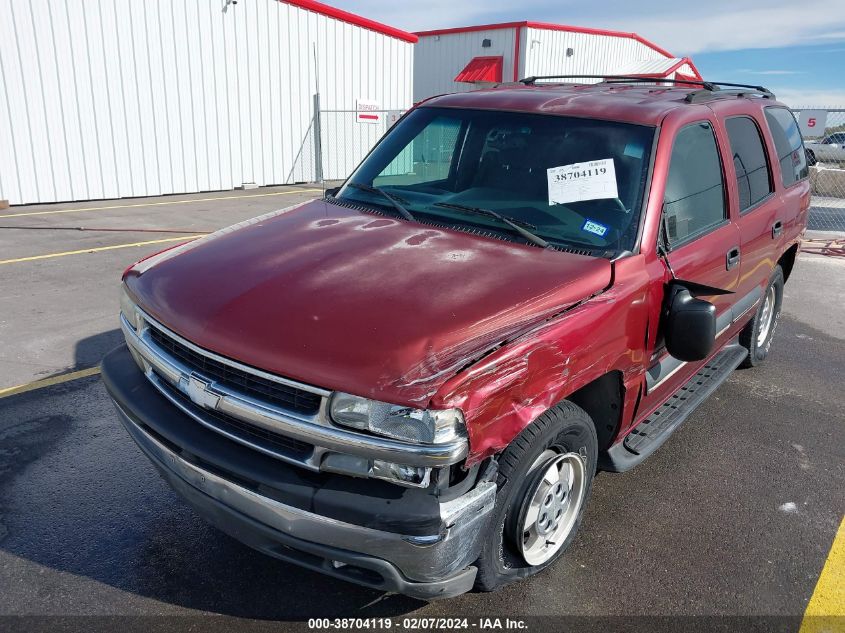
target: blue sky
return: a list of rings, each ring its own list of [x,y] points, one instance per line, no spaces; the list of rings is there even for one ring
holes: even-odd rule
[[[427,0],[417,3],[388,0],[326,0],[331,4],[409,31],[498,22],[532,20],[636,32],[679,56],[690,55],[704,77],[724,81],[761,84],[773,89],[783,101],[794,107],[815,105],[845,107],[845,0],[709,0],[702,2],[655,0],[511,0]]]
[[[812,106],[845,107],[845,42],[808,46],[793,46],[776,48],[748,49],[697,53],[692,56],[702,75],[710,79],[763,85],[773,90],[783,99],[787,99],[793,107]]]

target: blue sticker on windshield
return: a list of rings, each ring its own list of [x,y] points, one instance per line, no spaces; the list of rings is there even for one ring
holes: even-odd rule
[[[584,224],[581,228],[583,231],[591,233],[603,238],[608,231],[608,227],[602,224],[592,220],[586,220]]]

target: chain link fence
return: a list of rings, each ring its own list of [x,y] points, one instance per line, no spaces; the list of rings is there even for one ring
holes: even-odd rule
[[[812,125],[804,126],[807,159],[809,167],[812,196],[808,228],[813,230],[845,232],[845,108],[809,107],[792,110],[799,119],[803,110],[809,115],[824,111],[824,125],[817,125],[818,121],[814,117],[810,119]]]
[[[403,110],[374,110],[363,113],[353,110],[320,110],[318,119],[319,143],[317,147],[318,179],[327,181],[342,180],[349,176],[352,172],[386,132],[403,114]],[[403,166],[397,165],[397,170]]]

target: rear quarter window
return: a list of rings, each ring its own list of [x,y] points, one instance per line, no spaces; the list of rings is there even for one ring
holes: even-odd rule
[[[744,211],[752,207],[767,197],[773,190],[770,180],[768,161],[759,129],[753,119],[744,116],[728,118],[725,123],[728,134],[738,191],[740,211]]]
[[[764,112],[770,129],[777,153],[777,158],[780,168],[783,185],[788,187],[808,177],[808,168],[802,138],[796,121],[792,113],[788,109],[780,107],[767,107]]]

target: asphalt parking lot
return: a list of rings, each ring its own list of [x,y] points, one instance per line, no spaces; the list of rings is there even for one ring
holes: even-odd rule
[[[737,371],[651,459],[626,475],[599,475],[582,529],[571,550],[547,572],[494,594],[472,594],[429,604],[354,586],[265,557],[206,525],[169,490],[120,426],[95,369],[102,355],[122,341],[117,328],[118,280],[126,265],[180,240],[319,195],[313,186],[301,186],[141,200],[17,207],[0,213],[0,616],[52,616],[52,628],[73,628],[76,616],[224,616],[202,620],[201,631],[231,626],[231,618],[264,622],[305,622],[312,617],[433,616],[491,617],[564,616],[603,617],[662,616],[763,617],[747,628],[798,630],[845,512],[845,259],[802,255],[786,288],[783,318],[768,362],[758,369]],[[145,619],[145,628],[170,629],[172,619]],[[0,625],[23,629],[32,620],[0,620]]]

